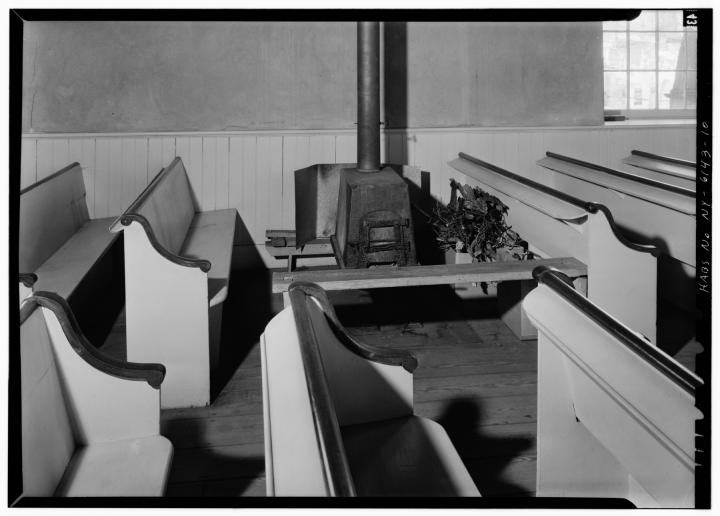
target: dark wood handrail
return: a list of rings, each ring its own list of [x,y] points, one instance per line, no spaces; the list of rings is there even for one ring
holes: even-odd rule
[[[644,157],[673,164],[689,167],[695,169],[696,167],[696,163],[691,161],[677,158],[659,155],[654,154],[643,151],[637,150],[632,150],[631,153],[633,155]]]
[[[202,259],[196,259],[184,257],[170,251],[159,242],[151,225],[147,218],[138,212],[140,207],[164,177],[172,171],[177,163],[182,159],[176,156],[169,166],[162,169],[122,214],[111,224],[111,228],[115,226],[118,222],[124,226],[128,226],[134,221],[138,222],[143,228],[153,248],[162,256],[168,260],[180,266],[200,268],[204,272],[208,272],[212,266],[210,261]]]
[[[301,354],[317,441],[320,451],[326,489],[331,496],[357,496],[344,447],[333,401],[327,383],[323,364],[307,304],[313,301],[301,289],[297,288],[289,292],[300,345]]]
[[[587,299],[574,289],[570,279],[560,272],[544,266],[539,266],[533,271],[533,275],[538,282],[547,286],[567,301],[620,342],[647,362],[688,393],[694,395],[696,388],[703,385],[703,381],[674,360],[663,353],[655,346],[640,337]]]
[[[28,288],[32,288],[37,281],[37,275],[33,273],[19,273],[19,282]]]
[[[68,341],[77,354],[93,367],[109,375],[123,379],[145,381],[155,389],[159,389],[166,372],[165,365],[154,363],[139,363],[127,362],[115,359],[106,355],[92,345],[83,334],[67,301],[56,293],[44,291],[38,291],[24,301],[21,313],[21,322],[25,320],[38,305],[49,309],[55,314]]]
[[[20,190],[20,195],[22,195],[45,183],[46,183],[62,174],[67,172],[77,166],[80,167],[79,162],[73,162],[73,163],[54,173],[30,185],[25,188]]]
[[[417,367],[417,359],[410,353],[404,350],[385,348],[379,348],[362,343],[350,335],[339,320],[325,290],[316,284],[311,282],[295,281],[287,288],[290,293],[297,290],[317,300],[334,334],[346,349],[363,358],[378,363],[402,367],[411,374]]]
[[[695,194],[692,190],[658,181],[641,176],[620,171],[588,162],[583,161],[578,159],[558,154],[548,151],[545,156],[593,170],[601,172],[638,183],[647,185],[662,190],[688,197],[695,198]]]
[[[614,235],[623,245],[635,251],[648,253],[655,257],[659,256],[661,252],[658,246],[650,244],[640,244],[630,241],[622,232],[615,222],[611,212],[606,206],[595,202],[585,201],[515,173],[508,171],[497,166],[486,162],[462,152],[460,152],[459,157],[490,170],[500,175],[547,194],[580,208],[590,213],[596,213],[599,211],[605,214]]]

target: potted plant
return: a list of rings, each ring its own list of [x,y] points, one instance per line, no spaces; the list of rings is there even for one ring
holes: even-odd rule
[[[523,260],[531,258],[526,243],[520,237],[505,221],[509,209],[501,200],[477,187],[462,185],[451,178],[451,201],[446,205],[438,203],[430,220],[438,245],[448,253],[453,253],[455,258],[466,255],[465,259],[455,260],[455,263],[485,262]],[[456,285],[456,293],[463,298],[468,298],[497,295],[498,309],[502,319],[519,339],[534,339],[537,334],[534,327],[522,312],[521,302],[524,297],[534,286],[534,280],[505,282],[489,285],[485,283],[480,284],[481,293],[467,285]],[[493,291],[489,293],[489,286]]]
[[[483,261],[487,262],[498,261],[521,260],[527,257],[526,245],[506,222],[508,208],[501,200],[479,188],[461,184],[451,178],[451,201],[446,205],[437,203],[430,221],[438,244],[442,250],[469,254],[469,259],[459,261]],[[459,190],[461,197],[457,196]]]

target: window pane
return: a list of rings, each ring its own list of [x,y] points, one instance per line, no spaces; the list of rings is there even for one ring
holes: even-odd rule
[[[648,10],[643,10],[637,18],[629,22],[629,26],[630,30],[656,30],[656,11]]]
[[[627,82],[627,77],[626,72],[604,72],[604,105],[605,109],[627,109],[627,94],[626,90]]]
[[[660,109],[681,109],[685,108],[685,72],[676,72],[659,72],[659,93],[658,100]]]
[[[678,10],[672,10],[670,11],[658,11],[658,29],[661,31],[683,31],[682,18],[682,11]]]
[[[629,91],[629,109],[656,109],[656,72],[630,72],[629,77],[630,82]]]
[[[627,21],[621,20],[623,21],[603,21],[603,30],[619,30],[624,31],[627,27]]]
[[[680,32],[666,32],[659,33],[658,54],[658,68],[664,70],[668,70],[685,69],[685,64],[684,54],[680,59],[682,49],[684,52],[683,45],[684,33]]]
[[[614,70],[622,70],[627,69],[627,35],[623,32],[605,32],[603,38],[603,60],[605,69]]]
[[[688,32],[686,35],[686,42],[687,46],[686,50],[687,60],[687,70],[697,70],[697,32]]]
[[[647,70],[656,68],[655,45],[656,33],[634,33],[630,32],[630,69],[634,69]]]

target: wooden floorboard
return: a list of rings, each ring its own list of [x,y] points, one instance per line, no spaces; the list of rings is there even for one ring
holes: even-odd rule
[[[355,337],[372,345],[408,350],[417,357],[419,365],[414,374],[415,413],[435,420],[444,426],[480,491],[485,497],[534,496],[535,489],[537,413],[537,342],[518,340],[500,320],[493,299],[460,300],[449,286],[331,292],[330,297],[342,322]],[[162,410],[160,431],[172,441],[175,452],[166,496],[216,497],[265,496],[261,373],[259,349],[259,336],[272,315],[282,308],[282,297],[270,294],[270,275],[261,272],[244,276],[234,273],[225,310],[221,356],[226,367],[213,381],[216,390],[211,406],[199,408]],[[124,359],[125,321],[122,313],[102,350]],[[685,363],[693,363],[697,348],[685,346],[679,353]]]

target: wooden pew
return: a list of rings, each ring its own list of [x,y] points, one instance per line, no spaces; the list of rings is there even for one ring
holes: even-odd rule
[[[291,304],[270,321],[261,338],[261,344],[267,495],[272,496],[479,496],[477,489],[443,428],[436,422],[413,415],[413,393],[412,372],[417,364],[413,356],[404,351],[372,348],[351,338],[339,322],[323,289],[308,283],[295,283],[290,288]]]
[[[122,242],[107,229],[113,218],[89,219],[82,169],[78,163],[74,163],[54,174],[20,191],[19,246],[20,299],[27,297],[33,289],[55,292],[69,301],[86,334],[95,341],[103,342],[122,306]]]
[[[582,200],[475,158],[461,152],[459,157],[449,163],[452,167],[466,175],[470,184],[478,186],[499,198],[509,207],[507,222],[532,246],[531,250],[542,257],[573,257],[587,265],[587,297],[616,317],[640,331],[652,341],[656,341],[657,310],[655,304],[657,288],[657,257],[659,250],[653,246],[636,244],[628,240],[619,230],[610,211],[603,205]]]
[[[162,395],[162,408],[208,405],[210,401],[210,374],[218,367],[223,302],[228,294],[231,260],[237,213],[235,209],[200,212],[196,210],[187,176],[181,159],[177,156],[170,165],[159,172],[149,185],[111,226],[113,232],[123,231],[125,240],[125,264],[127,347],[128,359],[139,361],[158,361],[167,367],[167,376]]]
[[[691,313],[695,304],[696,228],[696,204],[694,191],[658,180],[652,180],[548,152],[546,157],[538,161],[538,164],[552,171],[551,182],[558,190],[587,199],[592,199],[609,207],[621,231],[635,242],[655,244],[664,255],[659,263],[662,280],[659,294],[664,299]]]
[[[563,275],[542,267],[535,274],[540,285],[525,298],[524,309],[538,329],[538,373],[537,496],[625,497],[639,507],[693,507],[695,484],[695,420],[703,416],[695,406],[695,391],[703,383],[700,379],[638,334],[576,292]]]
[[[160,404],[160,387],[165,373],[163,365],[121,362],[107,357],[90,344],[81,331],[67,303],[55,293],[38,292],[25,300],[21,309],[20,346],[22,497],[76,496],[161,496],[164,492],[173,452],[172,444],[159,434]]]
[[[636,172],[644,177],[653,178],[659,180],[694,191],[696,190],[696,163],[690,161],[664,156],[649,153],[638,150],[632,150],[630,155],[622,160],[624,164],[632,166]]]

